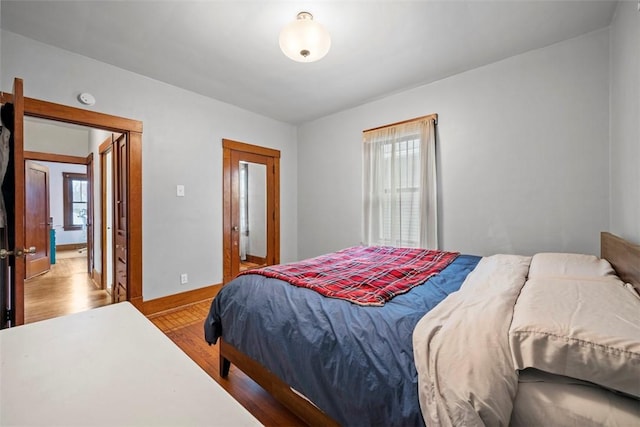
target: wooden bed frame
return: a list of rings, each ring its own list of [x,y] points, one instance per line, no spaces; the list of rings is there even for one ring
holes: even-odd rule
[[[277,400],[310,426],[338,426],[339,424],[306,399],[294,391],[285,383],[258,363],[220,338],[219,359],[220,375],[226,378],[232,363],[259,384]],[[601,232],[601,257],[609,261],[616,271],[619,277],[626,282],[632,284],[640,294],[640,245],[633,244],[619,237],[607,232]]]
[[[640,294],[640,245],[633,244],[619,237],[607,232],[601,232],[601,257],[609,261],[615,270],[618,276],[624,281],[633,285]]]

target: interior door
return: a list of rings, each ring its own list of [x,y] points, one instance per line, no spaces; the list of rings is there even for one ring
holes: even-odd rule
[[[114,229],[114,278],[113,301],[118,302],[128,300],[127,261],[127,232],[128,228],[127,213],[127,190],[128,186],[127,177],[127,138],[126,134],[120,134],[114,142],[113,158],[114,156],[113,175],[114,180],[113,187],[115,197],[113,223]]]
[[[280,263],[279,248],[279,151],[224,139],[223,144],[223,203],[224,211],[223,222],[224,242],[223,282],[226,283],[235,277],[242,269]]]
[[[114,256],[113,215],[114,211],[113,183],[113,137],[111,136],[101,144],[100,149],[101,197],[101,247],[102,257],[101,261],[102,271],[102,288],[105,289],[112,295],[114,270],[113,264]]]
[[[12,252],[19,248],[24,248],[24,162],[23,145],[24,113],[23,80],[15,78],[12,94],[2,94],[4,112],[11,123],[5,123],[3,118],[3,125],[11,128],[11,137],[6,148],[8,152],[6,167],[2,184],[2,193],[4,201],[6,220],[3,229],[2,247],[6,252],[0,256],[0,264],[2,265],[0,307],[2,312],[0,316],[0,326],[4,327],[20,325],[24,323],[24,284],[25,264],[23,256],[23,249],[19,249],[16,257]],[[13,106],[13,118],[10,117],[8,103]],[[5,97],[11,100],[4,102]]]
[[[94,188],[94,176],[93,153],[90,153],[87,159],[86,176],[87,174],[87,220],[86,225],[87,247],[87,273],[92,275],[95,263],[94,259],[95,255],[94,246]]]
[[[29,279],[50,270],[50,231],[51,227],[50,220],[49,191],[49,171],[47,167],[30,160],[25,160],[25,191],[26,195],[25,208],[25,241],[35,248],[35,252],[26,255],[26,272],[25,279]]]

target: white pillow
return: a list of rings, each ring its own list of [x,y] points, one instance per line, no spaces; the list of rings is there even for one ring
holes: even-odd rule
[[[535,278],[543,276],[548,277],[598,277],[615,276],[615,272],[609,262],[592,255],[564,253],[538,253],[533,256],[530,266],[528,278]]]
[[[634,297],[621,280],[615,276],[579,278],[534,278],[527,281],[516,303],[509,336],[516,369],[534,368],[551,373],[575,378],[590,382],[640,398],[640,299]],[[572,262],[564,263],[569,274],[593,269],[574,268]],[[549,269],[553,274],[559,270]],[[607,272],[599,267],[598,271]]]

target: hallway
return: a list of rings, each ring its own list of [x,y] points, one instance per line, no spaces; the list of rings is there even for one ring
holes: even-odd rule
[[[25,298],[25,324],[86,310],[111,304],[111,296],[107,291],[99,289],[87,273],[87,265],[86,252],[81,253],[76,250],[59,251],[56,256],[56,264],[51,265],[51,271],[26,281],[24,286]]]

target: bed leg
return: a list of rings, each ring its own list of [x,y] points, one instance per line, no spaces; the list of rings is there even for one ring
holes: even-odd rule
[[[228,376],[230,368],[230,361],[223,356],[221,354],[219,357],[219,368],[220,376],[224,378]]]

